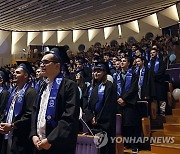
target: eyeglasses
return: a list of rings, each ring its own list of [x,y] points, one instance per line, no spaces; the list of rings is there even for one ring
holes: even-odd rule
[[[50,60],[42,60],[44,61],[40,61],[40,65],[46,65],[52,62],[54,63],[58,63],[58,62]]]

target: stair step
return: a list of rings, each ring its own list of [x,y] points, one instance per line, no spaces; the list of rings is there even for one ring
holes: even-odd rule
[[[163,129],[159,129],[161,130],[152,130],[151,132],[151,136],[154,137],[173,137],[174,143],[172,144],[180,144],[180,134],[165,134]]]
[[[175,109],[180,109],[180,103],[178,102],[177,104],[176,102]]]
[[[152,153],[161,154],[179,154],[180,152],[180,144],[151,144],[151,151]]]
[[[164,134],[171,134],[174,135],[172,134],[180,136],[180,124],[171,124],[165,123],[163,124],[164,128]]]
[[[173,123],[180,124],[180,115],[179,117],[177,116],[173,116],[170,115],[165,117],[166,119],[166,123],[173,124]]]
[[[173,116],[180,116],[180,109],[173,109],[173,110],[172,113],[173,111]]]
[[[151,129],[163,129],[163,124],[165,121],[165,117],[161,116],[157,116],[157,118],[155,119],[151,119]]]
[[[158,130],[153,130],[151,131],[151,135],[152,137],[156,137],[165,136],[164,131],[163,129],[156,129]]]

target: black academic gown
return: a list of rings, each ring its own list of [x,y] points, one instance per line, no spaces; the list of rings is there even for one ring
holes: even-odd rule
[[[79,106],[79,93],[77,85],[74,81],[64,78],[59,89],[59,91],[57,97],[55,116],[55,121],[57,124],[57,126],[53,127],[50,124],[46,123],[46,134],[48,142],[52,145],[50,149],[48,150],[42,150],[40,151],[36,150],[36,154],[40,153],[45,154],[73,154],[75,153],[77,137],[78,129]],[[33,107],[32,121],[30,138],[32,139],[33,136],[37,136],[37,116],[39,111],[39,107],[40,103],[36,101],[36,102]],[[42,88],[42,90],[45,90],[46,86],[45,84]]]
[[[145,67],[145,72],[142,86],[141,87],[141,98],[138,99],[142,100],[145,100],[145,97],[149,97],[149,83],[148,72],[148,68]],[[139,83],[139,79],[140,75],[139,77],[140,73],[140,69],[138,72],[138,85]]]
[[[121,96],[118,97],[121,98],[125,101],[126,106],[122,107],[118,104],[118,112],[122,113],[122,122],[123,126],[139,126],[140,122],[140,118],[137,109],[138,92],[138,77],[134,72],[132,75],[132,79],[130,88],[126,93],[125,88],[125,80],[122,79],[122,76],[121,78],[122,88],[122,92]]]
[[[9,90],[4,89],[0,94],[0,118],[1,116],[0,121],[1,121],[2,116],[4,113],[5,108],[8,101],[10,95],[8,91]]]
[[[149,84],[150,94],[150,98],[155,99],[158,101],[165,101],[166,97],[165,80],[165,69],[166,71],[165,65],[162,59],[160,57],[159,62],[159,68],[156,74],[154,71],[155,59],[151,59],[151,66],[149,70]]]
[[[31,119],[32,107],[35,100],[37,94],[36,90],[30,87],[26,90],[26,92],[25,93],[23,105],[22,109],[19,115],[13,117],[12,124],[13,122],[15,126],[12,133],[13,135],[12,139],[12,143],[11,150],[13,154],[31,154],[33,153],[32,146],[32,142],[29,138],[30,131],[31,125]],[[1,154],[6,154],[6,146],[7,142],[4,140],[3,142]],[[4,115],[4,122],[6,118]]]
[[[8,90],[4,89],[0,94],[0,121],[2,121],[2,116],[4,113],[5,108],[8,101],[9,97],[10,94],[9,94]],[[0,134],[0,152],[1,150],[2,144],[4,135]]]
[[[105,89],[104,93],[103,104],[101,109],[100,112],[96,113],[95,112],[95,107],[96,103],[98,100],[98,85],[96,85],[93,89],[89,102],[90,106],[91,109],[89,111],[88,106],[88,91],[87,89],[86,95],[83,96],[83,106],[85,114],[86,120],[86,121],[94,134],[104,131],[106,132],[108,137],[112,137],[114,137],[116,134],[116,95],[116,89],[112,82],[108,81],[107,81],[105,85]],[[113,154],[115,148],[113,144],[111,144],[111,142],[110,138],[109,139],[109,143],[99,151],[104,154]],[[95,118],[97,123],[94,127],[90,122],[94,116],[95,116]]]

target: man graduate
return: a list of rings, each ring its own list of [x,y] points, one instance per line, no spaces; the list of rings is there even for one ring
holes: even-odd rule
[[[0,123],[0,133],[5,134],[2,147],[1,154],[13,153],[14,154],[32,154],[32,145],[29,139],[30,128],[31,122],[31,115],[34,98],[36,98],[36,93],[35,89],[31,88],[30,84],[29,83],[29,77],[32,71],[33,71],[29,63],[28,62],[24,62],[19,65],[15,71],[14,76],[14,82],[16,82],[16,87],[12,92],[9,99],[7,104],[5,113],[3,118],[2,119],[3,122]]]
[[[62,69],[65,62],[64,56],[61,56],[66,52],[63,47],[58,48],[60,49],[56,48],[51,49],[50,53],[47,54],[42,58],[40,66],[42,70],[42,75],[48,78],[48,83],[46,84],[40,89],[36,103],[33,108],[31,133],[30,137],[31,137],[36,148],[36,154],[75,154],[77,136],[78,130],[79,105],[79,94],[77,85],[74,81],[64,78],[62,73]]]

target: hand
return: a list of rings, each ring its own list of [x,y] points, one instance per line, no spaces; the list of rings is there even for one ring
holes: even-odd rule
[[[42,142],[39,144],[38,144],[40,148],[47,150],[49,150],[51,148],[51,144],[49,144],[47,138],[44,139],[40,141]]]
[[[0,132],[3,134],[7,134],[8,132],[12,130],[12,125],[8,123],[1,123],[0,126]]]
[[[40,143],[41,145],[41,141],[38,136],[33,136],[32,139],[35,146],[38,150],[42,150],[41,146],[40,148],[39,145]]]
[[[94,116],[92,120],[91,119],[91,124],[94,125],[96,125],[97,124]]]
[[[117,101],[120,106],[125,106],[126,105],[123,99],[121,98],[120,97]]]

